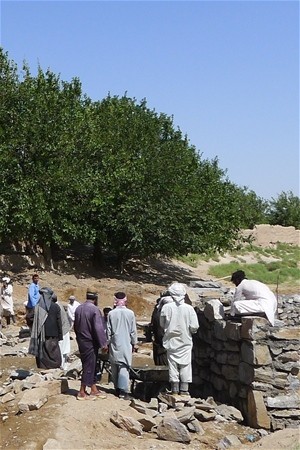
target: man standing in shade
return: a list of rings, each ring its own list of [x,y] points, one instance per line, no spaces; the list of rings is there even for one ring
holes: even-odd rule
[[[107,398],[102,392],[97,389],[96,383],[97,379],[96,374],[97,359],[99,349],[107,350],[107,340],[103,325],[103,320],[98,306],[98,295],[95,291],[89,290],[86,295],[86,302],[79,305],[76,309],[75,314],[74,329],[76,336],[83,368],[80,390],[77,399],[80,400],[93,400],[97,398]],[[89,396],[86,390],[88,386],[90,389],[90,394]]]
[[[137,344],[137,335],[136,322],[134,312],[126,307],[127,298],[125,292],[117,292],[114,296],[114,304],[115,308],[108,313],[107,329],[107,333],[109,348],[109,360],[111,364],[112,378],[117,395],[121,398],[126,400],[130,398],[129,393],[129,371],[132,364],[132,353],[138,349]]]
[[[175,282],[168,288],[168,292],[173,301],[166,303],[162,308],[160,316],[160,323],[164,330],[163,345],[167,352],[167,358],[169,369],[169,380],[171,384],[172,394],[189,395],[188,389],[189,385],[192,381],[192,369],[191,358],[193,342],[192,339],[192,334],[196,333],[199,327],[198,319],[195,311],[193,307],[185,302],[186,290],[183,284]]]

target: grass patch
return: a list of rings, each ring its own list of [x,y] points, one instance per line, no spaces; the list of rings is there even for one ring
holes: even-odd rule
[[[188,255],[181,256],[177,256],[177,259],[182,262],[194,268],[197,267],[199,262],[204,260],[205,261],[206,261],[205,257],[198,254],[189,253]]]
[[[268,264],[264,263],[240,264],[237,262],[232,262],[227,264],[221,264],[217,266],[214,266],[209,269],[209,274],[217,278],[222,278],[231,275],[234,271],[239,270],[244,270],[248,279],[255,279],[262,282],[268,284],[287,283],[299,282],[300,276],[300,268],[291,268],[282,266],[278,263],[275,268],[273,263]]]
[[[216,252],[213,252],[205,254],[201,254],[189,253],[188,255],[184,255],[182,256],[178,255],[176,258],[180,261],[192,267],[196,268],[200,262],[201,264],[201,261],[209,262],[211,260],[218,262],[220,260],[220,256],[221,255]]]
[[[248,279],[255,279],[264,283],[273,285],[280,284],[295,284],[299,286],[300,282],[300,270],[299,266],[300,254],[300,247],[287,244],[279,244],[273,248],[264,248],[248,245],[241,249],[227,253],[230,257],[234,257],[238,260],[225,264],[218,264],[211,267],[208,273],[216,278],[222,278],[230,275],[235,271],[240,269],[245,271]],[[185,257],[178,258],[192,267],[196,267],[203,261],[219,261],[220,254],[216,253],[202,255],[194,254],[190,254]],[[256,263],[246,264],[246,256],[250,254],[257,259]],[[277,259],[274,261],[264,261],[263,257]]]

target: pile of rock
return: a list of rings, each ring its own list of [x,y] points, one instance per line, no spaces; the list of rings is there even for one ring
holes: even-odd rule
[[[284,321],[286,326],[292,326],[300,324],[300,295],[282,295],[278,296],[278,319]]]
[[[52,396],[67,392],[68,388],[68,383],[67,379],[63,377],[63,372],[59,369],[47,370],[46,373],[34,373],[27,370],[19,369],[11,372],[8,380],[3,383],[0,389],[0,400],[2,404],[16,400],[19,414],[27,411],[40,409],[48,400]],[[9,416],[3,416],[6,420]]]
[[[0,357],[7,356],[14,356],[23,357],[28,354],[28,346],[30,333],[29,328],[25,327],[21,327],[20,332],[17,327],[13,327],[13,328],[5,333],[0,332]]]
[[[127,410],[127,415],[122,414],[118,411],[112,412],[110,419],[116,426],[140,437],[144,432],[151,432],[156,434],[159,439],[169,441],[187,443],[191,442],[191,433],[196,433],[201,436],[205,433],[203,428],[201,422],[213,421],[218,422],[231,422],[240,423],[244,420],[239,410],[233,407],[222,404],[217,404],[211,396],[205,400],[200,398],[191,398],[187,396],[176,396],[162,392],[157,398],[153,398],[147,403],[133,399],[129,405],[136,411],[134,413]],[[241,443],[237,436],[227,436],[227,440],[230,445]],[[253,433],[253,439],[257,441],[263,434],[262,430]]]

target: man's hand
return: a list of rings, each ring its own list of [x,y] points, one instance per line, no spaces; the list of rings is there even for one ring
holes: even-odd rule
[[[107,345],[101,348],[101,352],[105,354],[106,353],[108,353],[108,346]]]
[[[133,345],[132,346],[132,351],[133,353],[138,351],[138,347],[139,348],[137,344]]]

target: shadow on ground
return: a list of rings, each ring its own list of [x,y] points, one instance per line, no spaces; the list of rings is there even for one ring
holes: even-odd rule
[[[176,266],[169,259],[150,258],[143,260],[135,259],[131,259],[125,263],[123,272],[121,273],[118,267],[116,258],[112,255],[104,255],[102,265],[95,266],[93,262],[91,249],[82,246],[78,248],[70,250],[65,250],[53,255],[53,260],[52,267],[46,267],[43,258],[28,261],[24,256],[18,255],[5,255],[6,265],[10,265],[10,269],[15,275],[14,279],[21,283],[29,276],[24,272],[29,269],[32,273],[42,271],[40,270],[56,273],[59,275],[72,275],[78,278],[93,278],[97,279],[108,278],[114,278],[118,280],[123,280],[153,284],[166,285],[176,280],[186,283],[195,278],[192,271]]]

